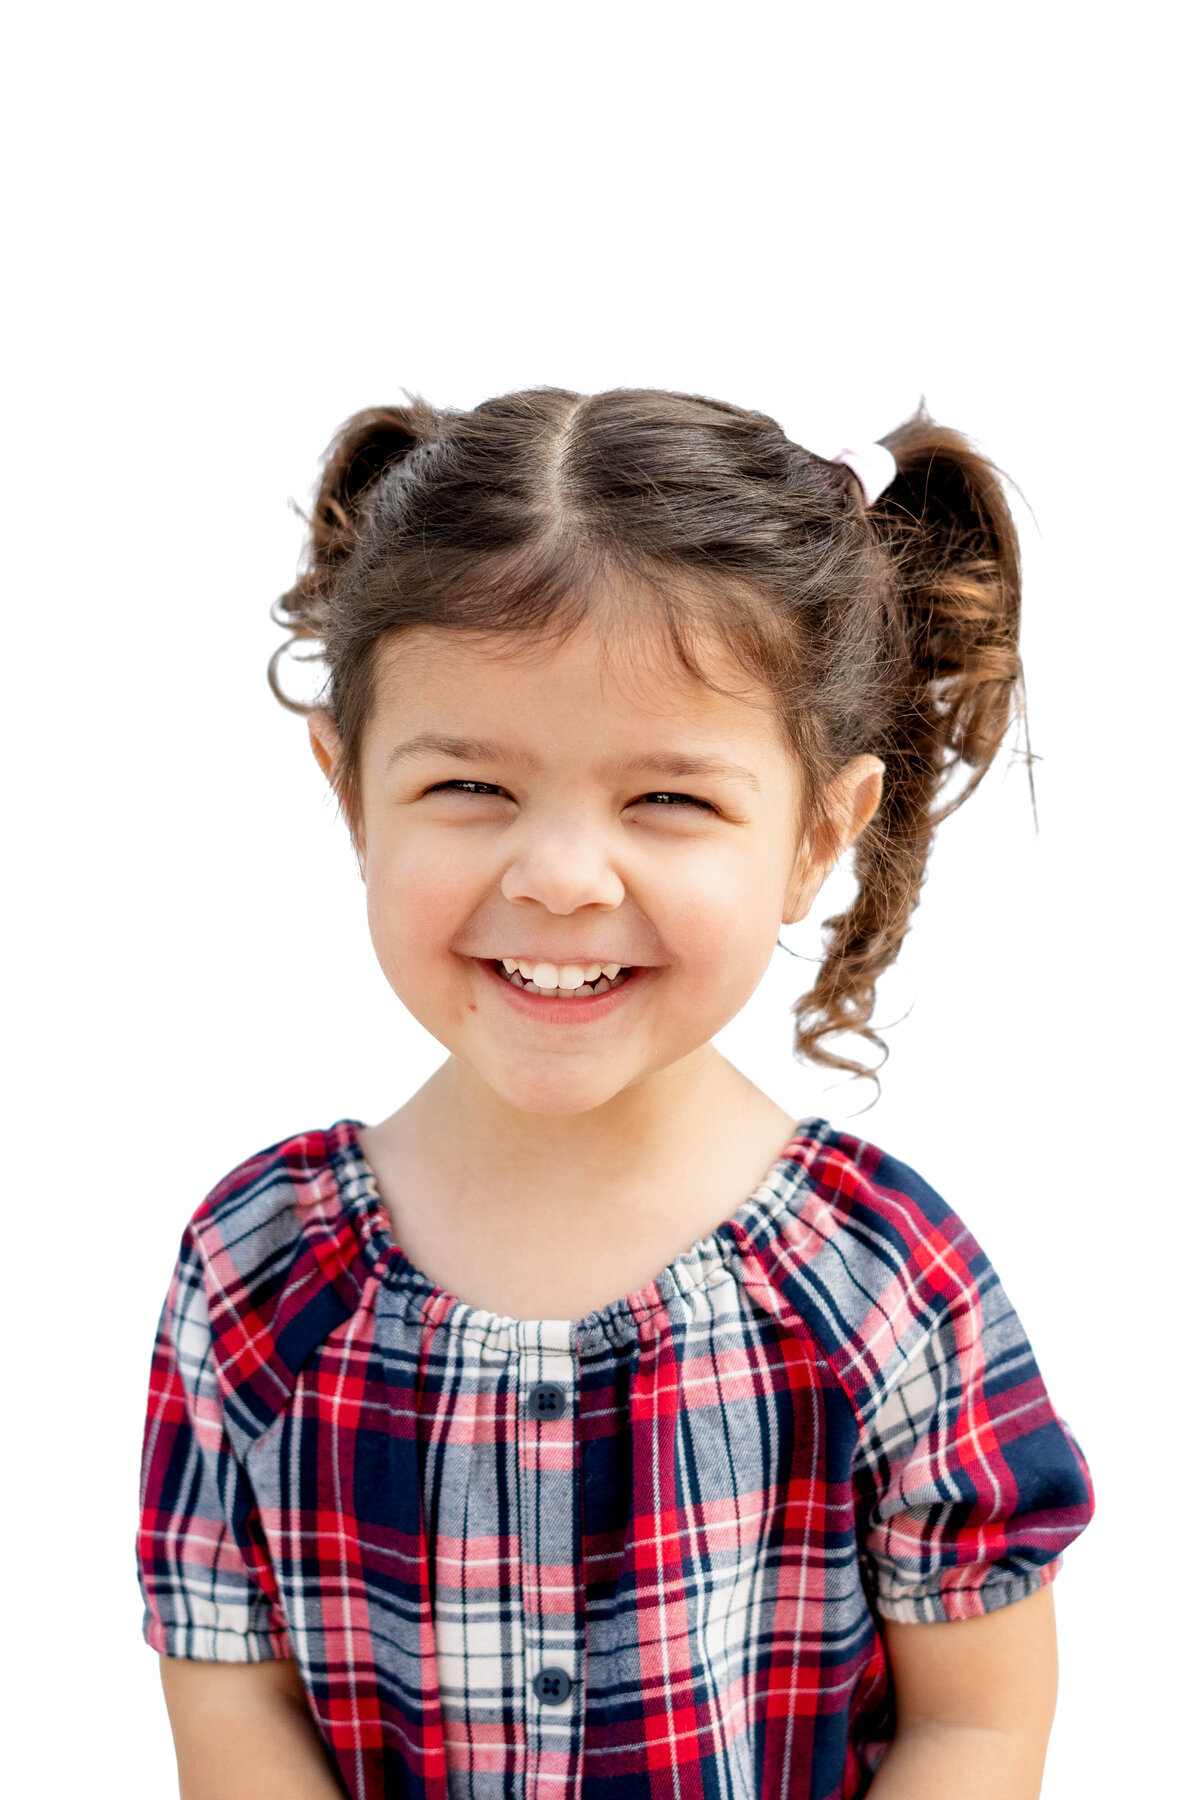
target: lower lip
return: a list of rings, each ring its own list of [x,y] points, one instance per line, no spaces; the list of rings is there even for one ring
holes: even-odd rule
[[[635,968],[620,985],[601,994],[592,994],[569,1000],[556,999],[532,993],[515,985],[500,975],[490,961],[475,959],[486,975],[502,992],[512,1006],[523,1015],[548,1023],[569,1025],[595,1022],[619,1009],[627,993],[639,986],[653,972],[647,968]]]

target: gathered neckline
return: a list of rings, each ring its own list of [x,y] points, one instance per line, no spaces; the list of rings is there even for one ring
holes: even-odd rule
[[[671,1300],[728,1277],[729,1266],[740,1251],[740,1237],[759,1234],[789,1208],[809,1162],[800,1146],[814,1152],[832,1128],[824,1118],[806,1117],[796,1122],[782,1152],[762,1179],[732,1214],[669,1261],[648,1283],[577,1318],[519,1318],[473,1305],[448,1291],[413,1263],[396,1239],[374,1172],[365,1156],[360,1135],[366,1123],[350,1118],[338,1120],[327,1135],[338,1142],[329,1155],[337,1188],[373,1274],[406,1299],[412,1310],[428,1321],[506,1349],[521,1344],[570,1343],[571,1337],[602,1339],[610,1344],[631,1338]]]

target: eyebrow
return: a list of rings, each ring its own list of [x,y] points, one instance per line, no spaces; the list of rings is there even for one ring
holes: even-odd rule
[[[436,755],[463,761],[503,763],[524,770],[534,767],[532,759],[494,741],[460,737],[427,731],[392,748],[385,765],[388,770],[398,763]],[[622,774],[644,771],[667,776],[732,778],[744,781],[757,792],[761,791],[758,779],[750,769],[715,758],[681,752],[667,752],[605,764],[607,772]]]

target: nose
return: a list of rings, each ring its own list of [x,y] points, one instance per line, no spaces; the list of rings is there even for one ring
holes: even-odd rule
[[[565,813],[554,819],[531,820],[509,845],[510,857],[499,886],[504,897],[511,902],[534,901],[552,913],[566,915],[588,905],[616,909],[625,899],[624,883],[613,864],[606,836],[578,814]]]

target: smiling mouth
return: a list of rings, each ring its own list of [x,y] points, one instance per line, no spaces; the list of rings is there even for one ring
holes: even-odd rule
[[[493,959],[489,964],[500,978],[527,993],[562,1000],[577,1000],[605,993],[620,986],[628,980],[633,971],[631,967],[621,967],[616,976],[610,980],[602,975],[594,983],[586,983],[577,988],[541,987],[523,978],[517,970],[510,974],[505,969],[501,960]]]

